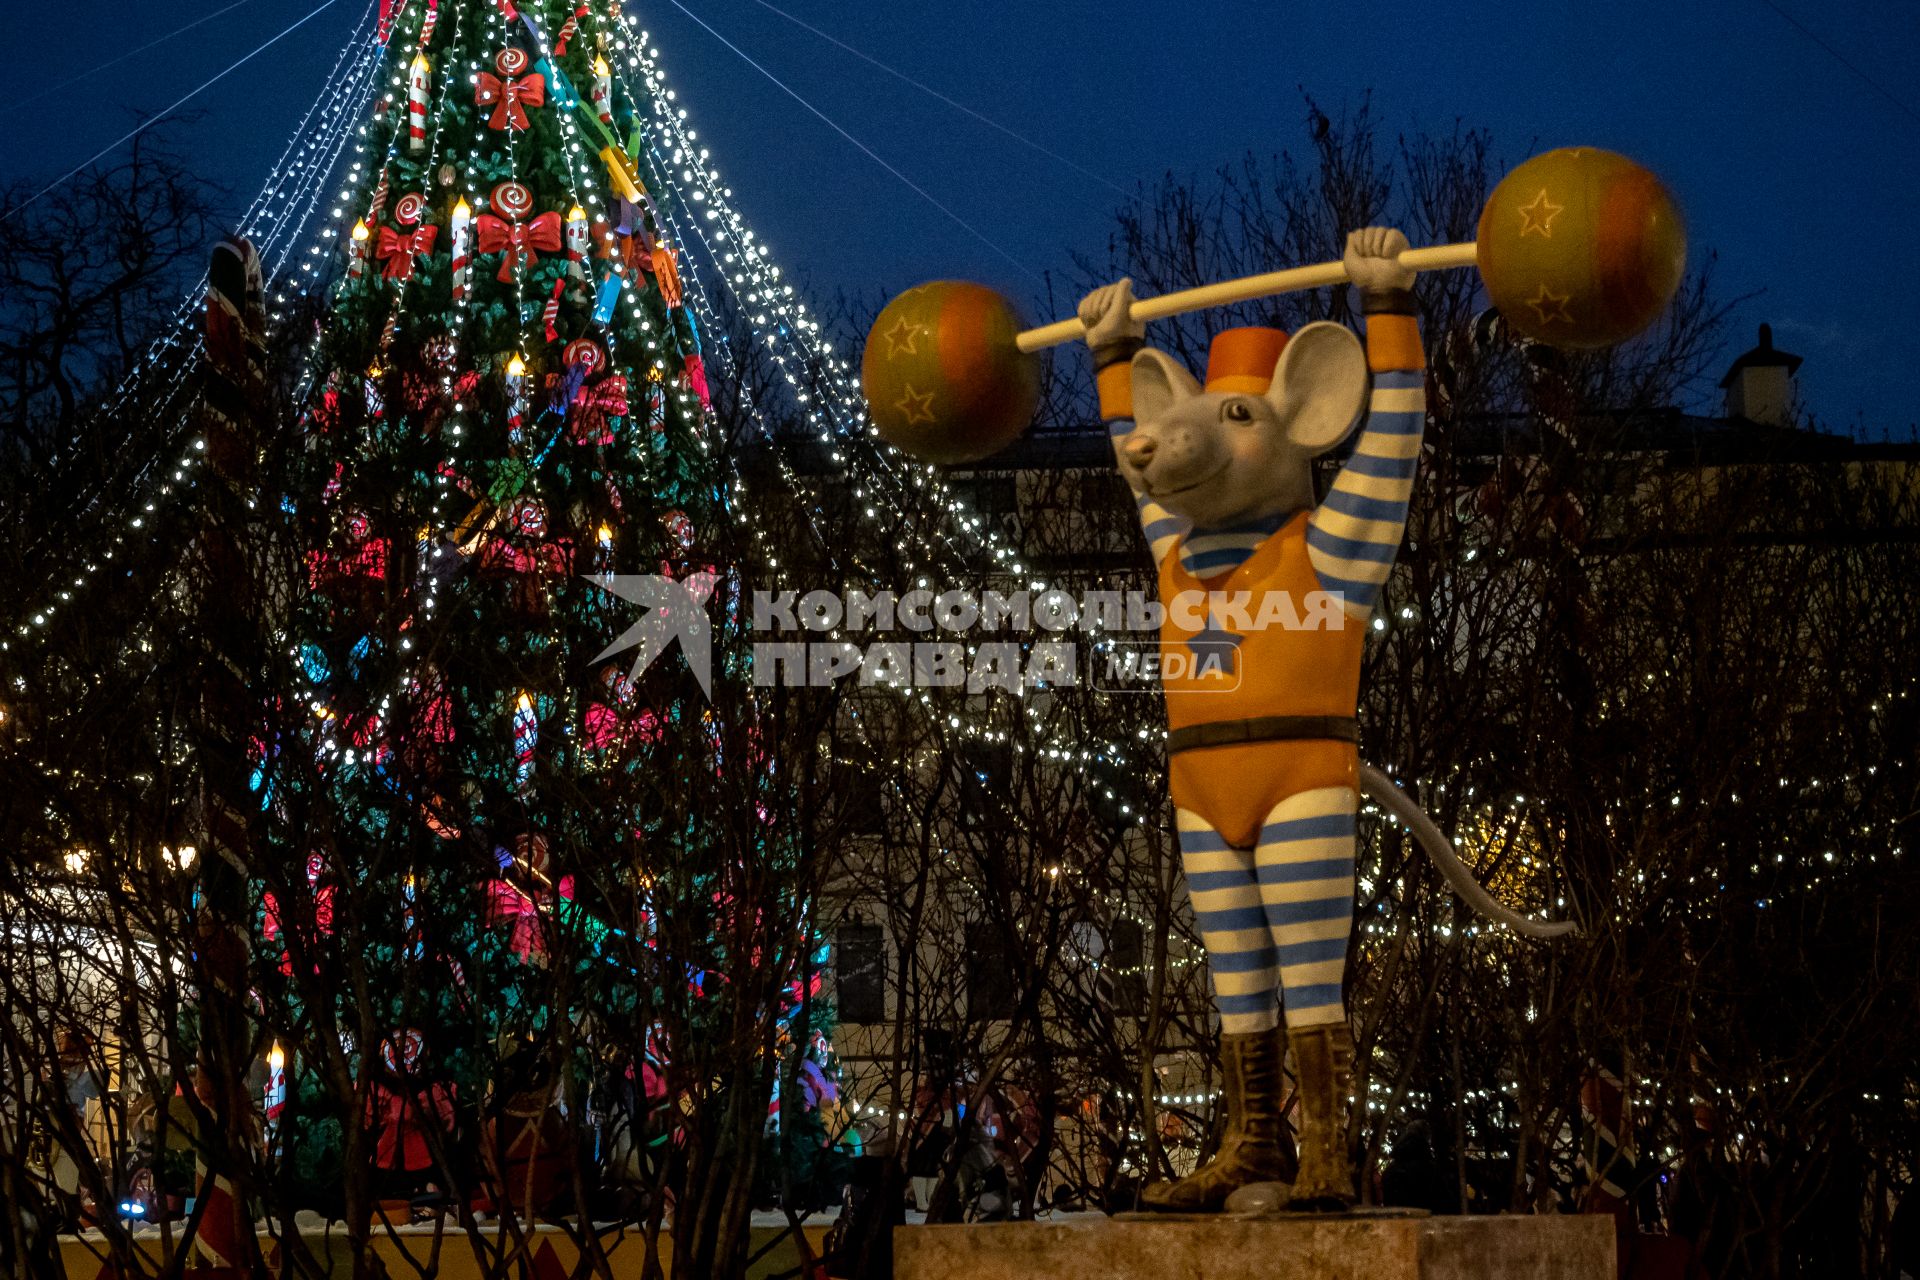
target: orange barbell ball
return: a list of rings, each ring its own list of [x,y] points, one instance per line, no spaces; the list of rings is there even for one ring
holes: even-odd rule
[[[1584,348],[1606,346],[1641,332],[1666,309],[1681,281],[1687,257],[1684,222],[1671,195],[1652,173],[1624,156],[1603,149],[1559,148],[1536,156],[1510,172],[1494,189],[1481,215],[1477,237],[1477,264],[1491,299],[1511,328],[1525,336],[1554,346]]]
[[[944,465],[975,461],[1002,450],[1027,428],[1038,405],[1040,382],[1038,357],[1020,351],[1014,341],[1022,326],[1013,307],[1002,295],[984,286],[960,281],[934,281],[906,291],[883,308],[869,333],[862,364],[862,383],[872,420],[883,439],[920,460]]]

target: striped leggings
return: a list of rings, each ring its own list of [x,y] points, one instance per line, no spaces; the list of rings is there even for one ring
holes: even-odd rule
[[[1274,1029],[1282,1002],[1288,1027],[1303,1027],[1341,1021],[1345,1016],[1342,990],[1355,887],[1355,791],[1346,787],[1329,787],[1294,794],[1270,810],[1253,849],[1233,848],[1194,811],[1176,810],[1177,829],[1188,886],[1208,955],[1214,990],[1225,1033],[1244,1034]]]

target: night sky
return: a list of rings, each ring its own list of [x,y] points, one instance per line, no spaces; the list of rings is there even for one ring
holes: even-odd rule
[[[1717,251],[1722,294],[1745,294],[1730,355],[1750,344],[1755,324],[1771,320],[1778,345],[1806,356],[1801,391],[1824,424],[1875,437],[1920,423],[1920,341],[1912,315],[1920,290],[1920,87],[1920,6],[1896,0],[1629,0],[1613,4],[1341,3],[952,0],[940,6],[853,0],[775,0],[786,10],[1120,185],[1306,144],[1302,88],[1335,113],[1369,89],[1387,130],[1446,130],[1454,119],[1491,130],[1504,165],[1549,146],[1584,143],[1626,151],[1662,174],[1686,210],[1695,252]],[[629,0],[625,8],[663,45],[665,69],[743,211],[784,266],[823,300],[838,287],[887,294],[928,277],[973,277],[1030,298],[1038,272],[1067,268],[1070,249],[1100,250],[1117,196],[1105,186],[946,107],[748,0],[680,1],[1017,260],[1025,272],[956,225],[818,120],[667,0]],[[14,110],[0,145],[0,174],[51,179],[131,127],[133,109],[160,109],[315,7],[321,0],[248,0],[231,13],[109,70]],[[255,192],[369,0],[337,0],[333,7],[194,101],[205,116],[178,136],[204,172],[229,187],[236,213]],[[232,0],[11,0],[0,17],[17,93],[31,94],[220,8]],[[1781,8],[1836,50],[1795,29]]]

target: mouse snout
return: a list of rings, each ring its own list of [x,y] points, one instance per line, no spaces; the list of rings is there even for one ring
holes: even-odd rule
[[[1144,470],[1149,464],[1157,451],[1158,445],[1155,438],[1136,432],[1127,439],[1122,450],[1127,464],[1136,470]]]

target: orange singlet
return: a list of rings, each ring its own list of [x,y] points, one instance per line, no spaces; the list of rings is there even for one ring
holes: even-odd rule
[[[1323,588],[1309,558],[1306,536],[1308,511],[1296,514],[1230,573],[1209,579],[1196,578],[1184,568],[1178,544],[1160,562],[1160,597],[1169,608],[1161,629],[1161,656],[1170,731],[1277,717],[1328,717],[1351,720],[1356,711],[1365,624],[1348,616],[1336,600],[1327,608]],[[1194,812],[1234,847],[1252,848],[1268,815],[1281,801],[1301,792],[1331,786],[1357,787],[1357,744],[1331,737],[1236,742],[1175,751],[1170,754],[1170,792],[1176,807]],[[1213,599],[1185,611],[1174,606],[1183,593],[1212,593]],[[1287,601],[1267,601],[1275,592],[1286,592]],[[1196,651],[1217,661],[1196,664]],[[1267,605],[1268,626],[1257,625]]]

